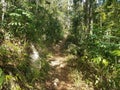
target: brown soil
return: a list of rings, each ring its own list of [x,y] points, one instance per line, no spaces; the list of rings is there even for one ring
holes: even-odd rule
[[[46,84],[45,88],[46,88],[45,90],[93,90],[93,88],[91,89],[89,87],[83,80],[81,83],[81,85],[77,86],[75,85],[75,81],[73,79],[70,74],[71,72],[71,68],[68,64],[67,62],[68,58],[68,55],[65,55],[61,53],[61,48],[63,45],[65,41],[64,39],[62,43],[61,41],[61,44],[57,45],[54,47],[53,46],[54,50],[53,55],[52,55],[48,58],[48,62],[49,62],[51,68],[49,72],[48,79],[47,79],[45,84]]]

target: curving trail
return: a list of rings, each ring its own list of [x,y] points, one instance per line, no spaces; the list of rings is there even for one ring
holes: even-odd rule
[[[68,77],[69,73],[69,67],[67,65],[66,59],[67,60],[65,56],[62,56],[56,55],[50,58],[49,59],[50,64],[51,68],[50,72],[49,73],[49,80],[46,81],[46,84],[47,90],[74,90],[73,86],[74,88],[74,86],[72,82],[70,80],[69,75]]]
[[[72,68],[69,64],[68,66],[68,61],[69,59],[74,59],[74,57],[69,58],[71,57],[69,55],[65,55],[60,51],[62,51],[61,49],[65,42],[65,40],[63,40],[60,44],[55,46],[54,49],[53,55],[51,55],[48,59],[48,61],[50,65],[50,69],[49,73],[48,77],[49,76],[47,80],[46,81],[45,86],[46,84],[45,88],[47,88],[44,90],[94,90],[94,89],[88,86],[82,79],[80,80],[80,84],[78,85],[75,84],[75,80],[71,73],[72,72],[71,69]],[[79,77],[81,78],[83,77]]]

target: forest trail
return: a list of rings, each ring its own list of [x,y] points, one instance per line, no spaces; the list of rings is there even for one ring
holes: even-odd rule
[[[54,49],[53,55],[51,55],[48,59],[48,61],[50,65],[50,69],[49,73],[48,77],[49,76],[47,80],[46,81],[46,90],[94,90],[92,89],[94,88],[90,89],[89,87],[85,82],[81,80],[80,83],[81,81],[80,85],[75,85],[75,82],[73,77],[70,76],[72,76],[71,73],[71,68],[68,64],[68,58],[70,58],[70,57],[69,55],[65,55],[63,54],[61,49],[64,44],[66,40],[63,40],[58,46],[57,44],[55,48],[54,46],[55,51]],[[75,58],[73,57],[71,57],[71,58]]]
[[[69,76],[68,77],[69,71],[69,67],[67,65],[66,56],[62,55],[56,55],[52,56],[50,59],[49,57],[49,61],[51,68],[51,69],[49,73],[49,78],[47,82],[46,83],[47,90],[75,90],[74,87],[73,83],[71,82]]]

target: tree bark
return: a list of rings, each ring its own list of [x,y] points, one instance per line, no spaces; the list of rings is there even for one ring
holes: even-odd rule
[[[1,0],[2,8],[2,23],[3,23],[6,10],[6,8],[7,4],[6,4],[5,0]]]

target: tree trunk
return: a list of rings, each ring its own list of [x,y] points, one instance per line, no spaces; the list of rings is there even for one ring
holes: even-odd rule
[[[2,23],[3,23],[6,10],[6,5],[7,5],[5,1],[6,0],[1,0],[2,8]]]

